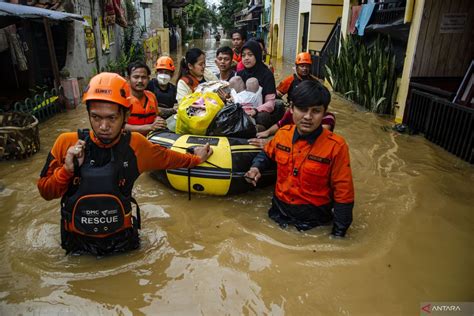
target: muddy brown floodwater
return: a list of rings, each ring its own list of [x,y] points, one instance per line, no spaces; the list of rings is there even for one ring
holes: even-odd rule
[[[66,256],[60,246],[59,201],[44,201],[36,190],[36,182],[50,148],[59,134],[89,126],[84,106],[56,116],[40,125],[42,150],[27,160],[0,162],[0,202],[2,219],[0,223],[0,315],[56,315],[68,313],[75,315],[242,315],[419,315],[421,302],[452,301],[474,301],[473,271],[474,227],[474,168],[419,136],[402,135],[392,131],[390,121],[356,109],[352,104],[335,95],[329,109],[337,115],[336,132],[345,137],[350,147],[356,194],[353,224],[344,240],[329,239],[329,226],[302,233],[292,229],[282,230],[266,216],[273,188],[261,189],[237,196],[216,197],[196,195],[188,202],[186,193],[174,191],[144,174],[136,182],[134,194],[142,207],[141,249],[129,253],[103,258]],[[199,43],[211,56],[216,50],[215,42]],[[292,69],[287,66],[276,70],[277,82]]]

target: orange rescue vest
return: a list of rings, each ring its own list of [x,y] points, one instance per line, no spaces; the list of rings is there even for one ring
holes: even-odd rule
[[[200,83],[198,79],[191,75],[184,75],[186,76],[182,76],[180,79],[184,81],[192,91],[193,93],[199,84]]]
[[[141,100],[131,95],[131,110],[130,116],[127,123],[133,125],[139,125],[152,124],[159,112],[158,107],[158,103],[155,96],[152,92],[145,90],[144,93],[144,98]]]
[[[233,50],[233,61],[236,61],[234,62],[239,63],[242,59],[241,53],[239,54],[236,53],[234,49]]]

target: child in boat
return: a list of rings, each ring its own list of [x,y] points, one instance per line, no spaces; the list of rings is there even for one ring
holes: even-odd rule
[[[255,109],[262,104],[262,87],[260,87],[258,80],[255,78],[249,78],[245,84],[244,83],[241,77],[236,76],[236,77],[231,78],[229,87],[231,88],[231,96],[234,102],[241,104],[247,114],[250,109]]]

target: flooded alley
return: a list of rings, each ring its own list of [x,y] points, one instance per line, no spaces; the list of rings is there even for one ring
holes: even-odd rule
[[[60,245],[59,200],[46,201],[39,195],[36,184],[50,148],[60,133],[90,127],[84,106],[59,114],[40,125],[41,151],[25,161],[0,161],[0,205],[3,219],[0,223],[0,315],[190,315],[417,315],[422,302],[474,301],[473,273],[474,223],[474,167],[421,137],[400,134],[392,130],[393,121],[363,111],[334,94],[329,109],[337,116],[335,132],[343,136],[349,144],[356,196],[353,223],[345,239],[329,239],[330,227],[317,228],[303,233],[293,228],[283,230],[267,216],[273,188],[258,189],[242,195],[220,197],[195,195],[188,202],[187,193],[172,190],[143,173],[134,186],[134,194],[142,209],[141,249],[126,254],[100,258],[88,256],[66,256]],[[210,40],[196,45],[206,49],[208,66],[214,66],[216,43]],[[292,71],[290,65],[276,64],[276,82]]]

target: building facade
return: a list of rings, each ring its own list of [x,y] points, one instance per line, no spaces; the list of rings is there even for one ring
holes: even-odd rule
[[[305,51],[313,51],[316,53],[321,50],[337,19],[342,16],[343,0],[275,0],[272,2],[271,43],[270,51],[273,57],[283,58],[285,62],[292,63],[298,52]]]

